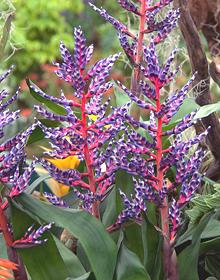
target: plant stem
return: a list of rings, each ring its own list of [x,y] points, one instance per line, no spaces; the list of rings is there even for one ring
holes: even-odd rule
[[[8,222],[7,218],[1,206],[2,204],[2,200],[0,197],[0,226],[4,239],[6,243],[8,256],[9,260],[17,264],[18,265],[18,269],[14,271],[13,271],[15,279],[16,280],[28,280],[24,266],[16,250],[12,248],[13,242],[13,237],[10,231],[9,232]]]
[[[87,141],[85,142],[84,151],[85,161],[87,169],[88,175],[89,184],[90,188],[90,191],[94,193],[96,192],[96,183],[93,168],[91,167],[92,163],[92,161],[90,155],[89,145],[88,145]],[[86,112],[85,108],[87,100],[86,94],[83,94],[81,109],[82,111],[82,126],[83,130],[82,132],[84,139],[86,139],[88,135],[87,130],[88,132],[87,119]],[[97,201],[95,202],[94,203],[92,209],[92,214],[99,219],[100,218],[99,209],[99,202]]]
[[[163,242],[163,261],[165,278],[167,279],[171,279],[169,274],[171,265],[171,259],[172,251],[171,253],[170,234],[169,225],[168,208],[168,204],[167,197],[165,197],[160,208],[161,226],[161,227],[163,234],[164,239]],[[163,123],[162,118],[158,118],[157,131],[156,141],[157,143],[156,162],[157,168],[158,190],[162,190],[163,186],[164,176],[164,170],[160,168],[162,158],[163,154],[162,139],[162,127]],[[160,95],[160,89],[159,80],[157,79],[155,80],[156,102],[156,108],[157,112],[159,112],[161,108]]]
[[[13,242],[13,238],[8,228],[8,224],[7,217],[5,215],[4,211],[1,206],[0,209],[0,227],[4,237],[6,244],[8,247],[12,246]]]

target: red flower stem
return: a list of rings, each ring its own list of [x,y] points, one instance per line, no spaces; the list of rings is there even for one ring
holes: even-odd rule
[[[3,209],[2,208],[1,206],[0,209],[0,227],[2,232],[7,246],[12,246],[13,242],[13,238],[9,230],[8,229],[8,222]]]
[[[16,280],[27,280],[27,277],[25,269],[23,264],[15,249],[14,250],[11,246],[13,245],[13,237],[8,227],[8,221],[3,209],[1,205],[2,205],[2,200],[0,197],[0,228],[2,232],[4,239],[6,243],[8,256],[9,260],[17,264],[18,265],[17,270],[15,270],[13,271],[15,279]]]
[[[90,155],[89,145],[88,145],[87,141],[85,141],[84,150],[85,161],[87,169],[88,174],[88,178],[90,189],[91,192],[95,193],[96,191],[96,183],[94,173],[92,166],[92,161]],[[81,106],[82,114],[82,134],[84,139],[87,139],[88,133],[87,118],[85,106],[86,106],[87,98],[86,94],[83,94],[82,102]],[[99,202],[96,201],[93,205],[92,210],[92,214],[99,219],[100,218],[99,209]]]
[[[173,264],[171,260],[172,254],[172,250],[170,240],[169,218],[168,209],[169,209],[168,204],[168,200],[167,195],[162,202],[162,206],[160,208],[161,227],[163,235],[164,240],[163,241],[163,262],[165,279],[177,279],[172,277],[173,271],[177,271],[173,267],[171,270],[171,266],[175,266],[176,268],[176,264]],[[157,145],[156,155],[157,175],[157,180],[158,190],[162,190],[163,187],[164,175],[165,170],[160,168],[162,157],[164,152],[167,152],[167,150],[163,150],[162,143],[162,128],[163,122],[162,118],[158,118],[157,131],[157,135],[156,139]],[[161,108],[160,95],[160,83],[157,77],[154,84],[155,85],[156,97],[156,102],[157,112],[159,112]],[[176,278],[176,274],[175,272],[175,276]]]

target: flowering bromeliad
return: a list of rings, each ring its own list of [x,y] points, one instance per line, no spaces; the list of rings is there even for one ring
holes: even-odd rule
[[[134,191],[130,200],[121,190],[121,196],[124,203],[124,207],[117,220],[108,230],[112,231],[118,228],[129,219],[141,222],[143,212],[147,211],[147,202],[152,202],[156,204],[160,212],[160,219],[159,223],[164,239],[163,253],[164,257],[164,270],[168,278],[172,272],[171,257],[178,227],[181,221],[181,210],[190,200],[200,185],[201,179],[198,171],[205,153],[199,148],[195,153],[191,146],[197,147],[201,140],[207,135],[207,131],[188,141],[182,141],[182,133],[194,125],[195,111],[189,114],[176,126],[170,125],[173,117],[181,106],[194,80],[194,76],[181,89],[170,95],[162,102],[161,93],[168,84],[173,81],[178,72],[178,68],[173,70],[171,65],[175,57],[176,49],[172,52],[164,65],[160,64],[156,49],[159,43],[163,42],[176,25],[180,15],[179,10],[171,10],[162,22],[157,20],[159,11],[171,4],[172,0],[162,0],[153,5],[148,0],[139,0],[137,5],[128,0],[124,1],[118,0],[119,5],[139,18],[139,34],[134,34],[122,23],[115,19],[102,8],[98,8],[91,4],[92,8],[96,11],[116,29],[122,47],[134,68],[131,83],[130,90],[118,81],[118,87],[129,96],[131,101],[119,108],[113,109],[108,116],[106,112],[110,100],[104,101],[103,95],[114,85],[110,82],[106,82],[113,64],[118,59],[119,54],[113,55],[99,61],[92,66],[88,67],[93,51],[93,46],[86,47],[86,40],[80,28],[74,30],[75,46],[73,56],[61,41],[60,48],[63,63],[56,64],[58,77],[71,84],[74,90],[75,101],[67,100],[62,92],[60,98],[53,97],[48,95],[32,84],[30,88],[43,97],[63,107],[67,113],[63,115],[57,115],[40,106],[36,106],[37,111],[46,118],[61,122],[61,126],[57,128],[49,128],[40,124],[41,129],[50,140],[53,151],[45,155],[58,159],[76,156],[85,163],[86,170],[81,173],[76,169],[61,170],[46,159],[39,160],[42,165],[58,182],[71,187],[82,202],[82,207],[99,218],[99,206],[111,190],[115,180],[115,172],[120,168],[133,175]],[[137,104],[141,109],[148,110],[150,117],[148,122],[141,121],[128,112],[132,102]],[[55,196],[46,194],[47,199],[52,203],[58,206],[65,207],[65,203]],[[173,141],[168,148],[163,146],[163,139],[170,137]],[[152,33],[149,45],[145,45],[144,34]],[[170,182],[168,174],[171,170],[175,170],[175,179]],[[141,135],[143,131],[148,134],[148,138]],[[122,130],[125,134],[119,135]]]
[[[121,191],[121,196],[124,203],[124,207],[115,224],[110,227],[109,231],[116,229],[129,219],[140,221],[142,212],[147,210],[145,202],[154,202],[160,210],[160,226],[164,239],[163,253],[164,257],[164,272],[169,279],[175,279],[170,258],[173,252],[172,246],[175,240],[177,230],[181,222],[181,210],[190,200],[200,185],[201,177],[198,172],[205,154],[201,148],[194,152],[195,148],[207,136],[208,130],[188,141],[182,141],[182,133],[194,124],[195,112],[185,116],[181,122],[174,127],[168,125],[181,106],[194,80],[194,76],[182,88],[169,96],[162,103],[161,91],[173,80],[179,69],[173,70],[171,66],[175,57],[176,49],[172,52],[164,65],[160,64],[156,49],[156,46],[166,38],[176,25],[180,14],[179,10],[172,9],[162,21],[157,21],[157,16],[161,9],[171,4],[172,0],[162,0],[154,4],[147,0],[136,1],[140,4],[135,6],[130,0],[123,1],[118,0],[119,5],[139,18],[139,31],[137,35],[132,34],[125,25],[112,17],[102,8],[98,8],[91,4],[94,10],[98,12],[105,20],[112,24],[117,31],[122,48],[134,67],[130,90],[118,81],[119,88],[128,95],[132,102],[136,103],[140,108],[149,110],[150,116],[149,122],[141,122],[137,117],[133,118],[126,109],[121,113],[121,118],[130,125],[126,127],[124,136],[117,142],[111,141],[112,148],[108,152],[108,157],[126,171],[135,176],[134,183],[134,193],[130,199]],[[163,147],[163,140],[166,136],[174,140],[167,149]],[[170,182],[167,177],[172,168],[176,170],[175,179]],[[149,45],[145,45],[144,34],[152,33]],[[148,140],[139,133],[144,129],[150,134]],[[135,127],[135,131],[130,128]]]
[[[123,108],[113,110],[111,114],[106,117],[105,112],[109,104],[109,98],[103,103],[103,95],[114,85],[110,82],[105,82],[114,63],[118,58],[120,54],[111,55],[107,58],[100,60],[90,67],[87,66],[91,59],[93,51],[93,45],[86,47],[86,40],[80,27],[74,30],[75,44],[73,56],[61,41],[60,48],[62,59],[62,63],[56,64],[57,68],[56,74],[62,79],[69,83],[73,86],[75,101],[67,100],[63,94],[58,98],[51,97],[32,84],[31,87],[36,93],[64,107],[66,111],[66,115],[58,115],[46,110],[40,106],[36,106],[37,111],[42,115],[47,118],[61,122],[63,124],[58,128],[48,128],[40,125],[46,137],[50,139],[52,147],[54,148],[52,152],[47,152],[46,155],[57,159],[63,159],[72,156],[77,156],[80,161],[84,161],[86,166],[85,172],[81,173],[76,169],[63,170],[58,168],[47,159],[40,159],[42,166],[60,183],[74,188],[75,193],[82,202],[82,207],[90,212],[97,217],[99,217],[99,204],[106,196],[110,187],[114,184],[115,172],[119,167],[102,156],[102,147],[106,148],[107,142],[117,136],[123,125],[120,116],[123,112]],[[78,110],[79,118],[72,109]],[[57,206],[57,199],[51,199],[50,201],[56,201]]]

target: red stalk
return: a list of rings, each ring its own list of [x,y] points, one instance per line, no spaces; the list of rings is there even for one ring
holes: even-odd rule
[[[164,269],[165,279],[176,280],[177,280],[176,265],[171,259],[173,253],[172,250],[170,240],[169,218],[168,209],[169,209],[168,204],[168,199],[169,198],[165,197],[160,208],[161,227],[163,235],[164,240],[163,241],[163,263]],[[156,143],[157,141],[156,160],[157,170],[158,190],[161,190],[163,187],[164,176],[164,172],[165,170],[160,168],[160,166],[162,158],[164,152],[167,152],[167,150],[163,150],[162,143],[162,130],[163,120],[162,118],[158,118],[157,130]],[[159,112],[161,108],[160,95],[160,83],[157,77],[154,84],[155,85],[156,97],[156,104],[157,112]]]
[[[94,193],[96,192],[96,182],[93,169],[91,165],[92,165],[92,161],[90,156],[90,152],[88,143],[86,141],[84,148],[84,153],[86,166],[87,168],[90,191]],[[87,98],[86,94],[83,94],[82,102],[81,106],[82,112],[82,134],[84,138],[85,139],[86,139],[88,135],[87,134],[88,128],[87,123],[87,119],[85,107],[86,106]],[[99,208],[99,202],[95,202],[93,205],[92,212],[93,215],[99,219],[100,218],[99,211],[98,206]]]
[[[9,260],[17,264],[18,265],[17,270],[15,270],[13,271],[15,279],[16,280],[27,280],[27,277],[25,269],[22,262],[15,249],[12,248],[13,242],[13,237],[8,227],[8,221],[3,209],[0,205],[0,228],[3,234],[5,242],[6,242],[8,256]],[[0,197],[0,203],[1,205],[2,204],[2,200]]]
[[[4,237],[6,244],[8,247],[12,246],[13,242],[13,238],[9,230],[8,229],[8,222],[3,209],[2,208],[1,206],[0,208],[0,227]]]

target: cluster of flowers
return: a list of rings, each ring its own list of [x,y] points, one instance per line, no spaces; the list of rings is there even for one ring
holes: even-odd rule
[[[13,103],[16,99],[20,91],[20,87],[16,92],[11,98],[6,98],[10,95],[4,88],[0,92],[0,139],[2,139],[0,146],[0,183],[5,184],[11,188],[9,192],[8,197],[12,198],[17,196],[25,190],[28,185],[29,180],[32,173],[34,169],[35,161],[29,166],[25,167],[25,145],[30,134],[33,132],[37,125],[37,122],[23,132],[19,133],[11,138],[12,139],[3,140],[5,135],[4,130],[5,127],[10,124],[14,121],[19,117],[19,111],[11,112],[8,108],[9,105]],[[38,230],[30,232],[30,229],[28,229],[24,236],[20,239],[13,242],[11,246],[22,248],[29,246],[29,247],[38,245],[46,242],[46,239],[42,240],[39,239],[43,233],[49,229],[52,225],[47,225],[45,226],[41,226]],[[6,79],[12,71],[14,67],[12,67],[6,72],[0,76],[0,83]],[[1,215],[4,215],[4,211],[8,204],[7,199],[0,205],[1,209]],[[20,173],[20,167],[23,166],[25,170],[22,175]],[[3,234],[5,229],[2,228]]]
[[[73,187],[75,193],[82,202],[82,207],[95,215],[98,215],[97,205],[103,200],[108,193],[109,188],[114,184],[116,170],[118,170],[119,166],[106,157],[109,149],[108,142],[115,138],[122,129],[123,125],[122,120],[119,116],[123,113],[123,108],[115,109],[106,117],[106,110],[109,105],[110,98],[105,98],[105,93],[113,87],[113,83],[106,80],[114,63],[118,58],[120,54],[112,55],[95,63],[94,65],[88,66],[93,53],[93,45],[87,47],[85,37],[80,27],[74,29],[75,47],[73,56],[61,41],[60,50],[62,58],[62,63],[56,64],[57,68],[56,73],[59,77],[73,86],[75,101],[67,100],[63,94],[58,98],[51,97],[33,85],[32,89],[38,94],[62,106],[66,109],[66,114],[61,116],[53,113],[40,106],[35,106],[35,108],[43,117],[60,122],[64,124],[57,128],[50,128],[40,125],[41,128],[45,135],[50,141],[53,151],[45,153],[46,156],[61,159],[71,156],[77,156],[80,160],[85,162],[86,168],[86,172],[81,173],[76,169],[62,170],[45,159],[38,159],[42,166],[60,183]],[[64,204],[61,200],[51,195],[47,197],[56,205],[64,206]],[[78,110],[77,115],[73,109]]]
[[[146,202],[152,201],[160,207],[164,207],[165,199],[172,196],[172,200],[168,202],[169,206],[170,228],[170,240],[174,239],[178,228],[181,222],[181,210],[192,197],[200,185],[201,181],[201,177],[199,171],[204,155],[204,151],[200,149],[193,153],[192,146],[197,145],[206,137],[208,130],[185,143],[182,139],[182,133],[195,123],[194,118],[196,112],[187,115],[180,123],[170,130],[165,129],[182,104],[194,80],[194,75],[182,88],[171,95],[169,95],[165,101],[161,104],[161,90],[173,80],[178,72],[179,68],[172,70],[171,66],[176,54],[176,49],[171,53],[165,64],[161,66],[156,51],[156,45],[164,40],[176,26],[180,15],[179,10],[171,9],[163,21],[157,21],[157,15],[164,7],[171,4],[172,0],[167,1],[161,1],[151,5],[149,1],[142,1],[141,5],[145,4],[144,10],[145,28],[141,33],[151,33],[150,43],[147,45],[142,41],[143,59],[139,66],[135,64],[138,50],[139,37],[130,32],[126,26],[110,15],[102,8],[98,8],[91,4],[92,8],[96,11],[117,30],[120,43],[125,53],[134,66],[139,68],[142,77],[137,81],[140,92],[131,91],[119,82],[118,85],[130,98],[132,102],[136,103],[140,108],[150,110],[150,120],[148,123],[135,120],[127,110],[130,104],[125,105],[121,117],[124,123],[131,124],[124,127],[124,136],[118,141],[113,141],[110,143],[111,149],[108,149],[107,157],[118,166],[134,176],[134,193],[130,200],[121,191],[121,196],[124,203],[124,209],[119,216],[117,221],[111,228],[116,228],[122,224],[128,219],[133,219],[137,221],[141,219],[141,213],[146,210]],[[139,8],[130,1],[119,1],[118,2],[123,8],[139,17],[143,17],[143,9]],[[163,151],[162,138],[171,135],[175,142],[167,149]],[[170,183],[166,180],[167,174],[171,167],[175,167],[176,171],[176,176],[174,181]],[[151,137],[151,141],[147,141],[144,137],[139,134],[137,127],[147,131]],[[177,189],[180,189],[179,195],[173,195]],[[132,125],[136,130],[131,129]]]
[[[84,173],[74,169],[61,170],[46,159],[37,160],[58,182],[73,187],[75,193],[81,201],[81,207],[99,218],[99,205],[110,192],[115,181],[115,174],[118,169],[122,169],[133,175],[134,187],[134,193],[130,199],[120,191],[124,207],[112,229],[119,227],[129,219],[140,221],[143,212],[147,211],[146,202],[154,202],[159,207],[163,207],[165,199],[173,197],[169,204],[171,239],[175,238],[176,232],[180,224],[181,210],[191,198],[199,186],[201,181],[198,171],[205,153],[199,148],[193,155],[191,147],[198,144],[207,135],[207,131],[186,142],[182,141],[182,133],[194,124],[194,112],[188,115],[174,128],[166,129],[172,118],[180,108],[193,82],[194,77],[179,90],[169,96],[162,104],[160,94],[162,89],[174,79],[179,69],[172,71],[171,65],[175,57],[176,50],[173,51],[165,64],[161,66],[156,51],[156,46],[166,38],[176,25],[179,17],[179,10],[171,10],[163,21],[157,21],[157,16],[161,9],[171,4],[172,0],[162,0],[150,6],[150,1],[142,1],[147,4],[144,8],[146,29],[142,30],[142,34],[147,33],[152,33],[151,40],[148,46],[141,42],[141,48],[143,52],[143,59],[141,63],[136,63],[140,41],[138,37],[130,32],[126,26],[110,15],[102,8],[98,8],[91,4],[92,8],[97,12],[116,29],[122,48],[132,63],[141,73],[140,78],[137,82],[140,95],[118,82],[118,87],[128,95],[132,101],[119,108],[111,108],[111,113],[106,114],[106,110],[109,106],[110,99],[106,97],[106,92],[113,87],[113,82],[106,81],[114,63],[121,54],[115,54],[90,65],[93,52],[93,45],[87,46],[85,37],[80,27],[74,30],[75,47],[73,55],[61,41],[60,48],[62,62],[56,64],[57,68],[56,73],[58,77],[70,84],[73,88],[74,101],[66,99],[63,93],[57,98],[48,95],[35,86],[31,85],[33,91],[43,97],[63,107],[66,111],[66,115],[58,115],[40,106],[35,106],[36,111],[45,118],[60,122],[60,126],[56,128],[49,128],[39,123],[34,124],[31,128],[1,145],[0,150],[2,152],[0,172],[2,173],[1,180],[13,184],[9,197],[17,196],[26,188],[36,161],[31,164],[21,176],[17,165],[24,156],[23,149],[28,136],[36,126],[40,126],[45,135],[50,141],[53,150],[45,154],[49,157],[63,159],[73,155],[85,162],[86,169]],[[142,122],[133,118],[129,112],[130,106],[133,101],[142,109],[150,110],[150,122]],[[139,17],[144,17],[139,7],[128,0],[117,0],[123,8]],[[41,227],[37,232],[30,229],[21,242],[31,239],[33,243],[38,243],[37,238],[51,226]],[[50,194],[45,194],[46,198],[56,206],[69,207],[59,198]],[[173,137],[174,143],[164,151],[162,144],[162,138],[169,136]],[[176,167],[176,176],[173,182],[167,182],[167,173],[171,167]],[[15,119],[18,113],[9,114],[6,110],[3,126]],[[139,129],[146,130],[152,140],[147,139],[139,133]],[[180,188],[180,194],[174,196],[173,191]],[[15,172],[15,176],[9,177],[10,171]],[[6,96],[3,91],[2,97]]]

